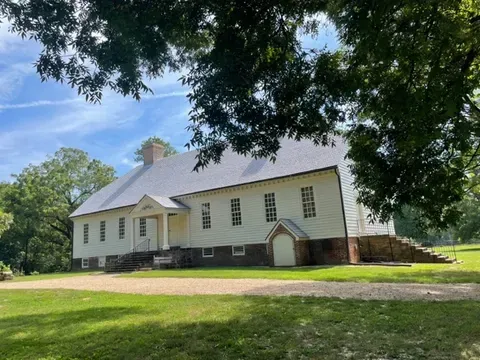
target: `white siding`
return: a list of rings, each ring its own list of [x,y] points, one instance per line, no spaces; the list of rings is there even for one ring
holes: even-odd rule
[[[342,189],[343,201],[344,205],[348,236],[354,236],[358,235],[358,225],[357,221],[359,217],[358,215],[356,202],[357,198],[353,184],[354,178],[350,171],[349,167],[350,161],[348,160],[343,160],[338,166],[338,168],[340,175]]]
[[[387,234],[394,235],[395,233],[393,221],[388,222],[388,224],[382,224],[378,222],[370,224],[367,217],[370,213],[369,209],[362,205],[357,205],[357,193],[353,186],[354,178],[350,171],[349,166],[352,161],[344,160],[339,165],[339,169],[342,187],[342,192],[345,210],[345,214],[347,225],[348,236]]]
[[[113,255],[121,255],[127,252],[131,249],[131,218],[129,215],[130,209],[122,211],[116,211],[100,213],[95,215],[86,216],[73,219],[74,225],[73,258],[80,258]],[[147,219],[147,237],[152,239],[152,243],[155,243],[156,235],[156,219]],[[125,217],[125,239],[119,239],[118,232],[118,222],[120,217]],[[100,242],[100,221],[106,221],[106,237],[105,242]],[[83,224],[89,223],[89,244],[83,244]],[[139,219],[135,221],[137,244],[144,239],[139,239]]]
[[[267,235],[276,223],[266,221],[264,194],[274,192],[276,201],[277,217],[291,219],[312,239],[344,237],[345,233],[337,174],[333,172],[318,174],[311,174],[295,178],[287,178],[203,194],[183,197],[176,199],[190,207],[190,214],[179,214],[169,218],[169,246],[188,246],[188,235],[190,231],[190,246],[195,247],[202,247],[264,243]],[[74,258],[125,254],[132,248],[130,208],[122,211],[114,211],[81,217],[74,219]],[[135,220],[136,245],[150,237],[152,249],[163,247],[163,214],[157,218],[147,218],[147,236],[139,238],[139,218]],[[316,210],[316,217],[304,220],[300,188],[313,185]],[[240,198],[242,221],[242,226],[232,226],[230,202],[231,198]],[[201,203],[210,202],[212,229],[202,229]],[[118,220],[121,216],[126,218],[125,239],[118,239]],[[100,243],[99,227],[102,220],[106,221],[106,242]],[[89,223],[89,244],[83,244],[83,227],[85,223]]]
[[[176,199],[190,207],[190,221],[191,247],[197,247],[236,245],[254,243],[263,243],[267,235],[275,223],[267,223],[265,215],[264,198],[264,193],[275,192],[278,219],[287,218],[293,221],[313,239],[344,237],[345,233],[337,175],[333,172],[307,176],[293,180],[289,178],[271,182],[267,185],[264,183],[256,184],[246,187],[218,191],[199,196],[184,197]],[[314,190],[317,217],[304,219],[300,192],[300,187],[313,186]],[[232,226],[230,204],[231,198],[240,198],[241,204],[242,226]],[[201,203],[210,202],[212,229],[202,229]]]
[[[140,218],[136,218],[135,221],[135,242],[134,246],[136,246],[147,239],[151,239],[151,246],[155,246],[155,250],[156,249],[157,239],[157,220],[155,219],[151,219],[147,218],[146,221],[146,236],[144,236],[140,237]],[[127,238],[130,239],[130,233],[127,233]],[[130,219],[129,217],[129,221],[131,221]]]
[[[387,234],[391,235],[395,235],[395,232],[393,220],[383,224],[377,221],[378,222],[371,223],[368,217],[370,213],[369,209],[362,205],[361,205],[364,218],[362,220],[359,213],[359,223],[363,222],[360,227],[360,235],[383,235]]]

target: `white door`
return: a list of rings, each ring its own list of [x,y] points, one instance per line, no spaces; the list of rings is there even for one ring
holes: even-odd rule
[[[178,246],[180,241],[179,242],[180,232],[180,214],[176,214],[174,215],[170,215],[168,220],[169,222],[169,245],[172,246]]]
[[[104,268],[105,266],[105,262],[106,258],[105,256],[101,256],[99,257],[98,258],[98,267],[100,268]]]
[[[278,234],[273,240],[273,244],[274,266],[296,266],[295,258],[294,241],[289,235],[283,234]]]

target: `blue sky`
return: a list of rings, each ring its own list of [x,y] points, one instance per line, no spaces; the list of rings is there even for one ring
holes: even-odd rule
[[[189,134],[185,129],[188,124],[188,113],[190,106],[185,96],[189,90],[176,81],[181,75],[177,73],[166,73],[163,78],[158,78],[147,82],[154,92],[153,96],[147,97],[138,102],[106,90],[102,104],[89,104],[66,84],[59,84],[52,81],[42,83],[32,64],[38,56],[41,46],[33,41],[24,41],[19,37],[8,32],[8,24],[2,23],[0,27],[0,181],[11,181],[11,173],[18,173],[29,164],[38,164],[61,147],[72,147],[84,150],[91,156],[115,167],[118,175],[122,175],[136,165],[133,161],[133,153],[143,140],[154,134],[170,142],[180,151],[185,151],[184,145],[189,141]],[[303,38],[305,47],[335,47],[336,41],[331,29],[327,28],[317,39]]]

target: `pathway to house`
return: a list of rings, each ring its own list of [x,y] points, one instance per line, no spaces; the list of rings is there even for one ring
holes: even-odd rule
[[[154,295],[209,295],[216,294],[284,296],[288,295],[366,299],[391,300],[456,300],[469,299],[480,300],[480,284],[427,284],[371,283],[331,282],[255,279],[211,279],[171,278],[121,278],[116,275],[98,274],[93,275],[24,282],[6,282],[0,283],[0,290],[5,289],[64,289],[102,291]]]

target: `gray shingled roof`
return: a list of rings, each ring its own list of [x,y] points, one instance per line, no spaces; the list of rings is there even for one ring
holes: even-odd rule
[[[293,175],[337,166],[344,158],[346,151],[346,144],[338,137],[335,147],[328,147],[316,146],[310,141],[296,141],[284,138],[281,143],[282,147],[277,154],[277,159],[275,163],[265,159],[255,159],[234,153],[226,150],[220,164],[211,164],[205,169],[198,172],[192,171],[196,161],[197,151],[192,151],[165,158],[147,166],[140,165],[94,194],[71,215],[73,217],[137,204],[145,194],[153,194],[164,197],[172,197],[226,187]]]
[[[295,224],[292,220],[284,218],[280,218],[275,224],[272,228],[271,230],[266,237],[266,242],[270,238],[277,228],[279,224],[281,224],[287,228],[296,238],[301,239],[309,239],[309,236],[299,227]]]
[[[292,220],[288,219],[280,219],[279,222],[280,222],[285,226],[296,236],[301,239],[304,239],[309,237],[306,233],[297,226]]]
[[[183,204],[168,197],[152,195],[147,194],[146,196],[150,197],[152,199],[165,208],[176,209],[189,209],[189,207]]]

